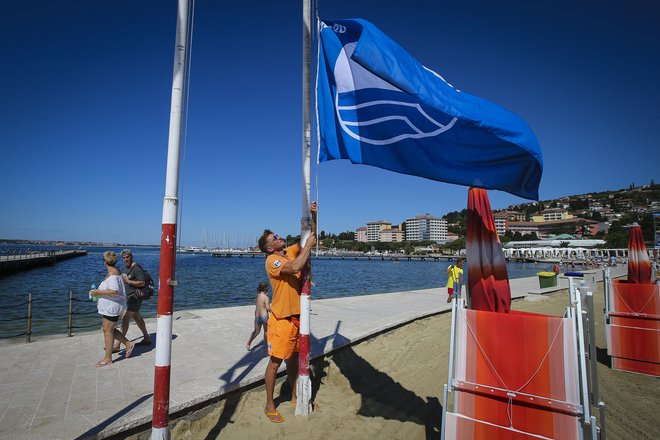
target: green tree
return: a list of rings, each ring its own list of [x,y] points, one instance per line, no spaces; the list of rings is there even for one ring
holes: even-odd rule
[[[589,202],[585,199],[573,199],[569,201],[569,209],[572,211],[577,211],[587,209],[589,208]]]
[[[355,239],[355,233],[351,231],[347,231],[340,233],[338,236],[338,240],[341,241],[354,241]]]
[[[522,235],[522,241],[532,241],[537,240],[539,239],[536,233],[537,232],[530,232],[532,233]]]
[[[460,238],[458,239],[453,241],[445,244],[440,248],[443,249],[451,251],[457,251],[465,248],[465,246],[466,242],[464,238]]]

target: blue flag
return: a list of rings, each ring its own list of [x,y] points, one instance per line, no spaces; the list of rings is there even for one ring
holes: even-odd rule
[[[493,103],[457,90],[436,73],[426,68],[373,25],[364,20],[321,21],[319,65],[317,89],[320,147],[319,161],[348,159],[355,164],[365,164],[397,172],[455,184],[505,191],[525,198],[538,200],[538,189],[542,171],[542,156],[538,142],[531,130],[521,118]]]

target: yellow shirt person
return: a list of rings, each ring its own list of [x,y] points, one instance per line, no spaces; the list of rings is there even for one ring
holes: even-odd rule
[[[466,259],[460,258],[455,264],[451,265],[447,268],[447,274],[448,278],[446,286],[448,291],[448,296],[447,303],[451,302],[451,300],[454,290],[454,285],[461,285],[463,278],[463,271],[462,267]]]

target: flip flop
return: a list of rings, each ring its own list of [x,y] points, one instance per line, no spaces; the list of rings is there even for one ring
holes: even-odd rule
[[[152,344],[152,340],[146,341],[144,339],[138,343],[135,344],[138,346],[151,346]]]
[[[271,422],[276,423],[283,423],[285,420],[283,416],[276,410],[277,411],[271,412],[266,412],[265,414]]]
[[[125,354],[125,358],[126,358],[130,357],[136,345],[139,345],[135,343],[133,343],[133,345],[129,347],[126,348]]]
[[[98,361],[94,366],[98,368],[99,367],[104,367],[112,364],[112,362],[108,362]]]

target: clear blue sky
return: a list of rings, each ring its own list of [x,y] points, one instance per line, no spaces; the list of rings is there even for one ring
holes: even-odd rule
[[[0,27],[3,46],[0,105],[0,180],[4,194],[0,217],[0,238],[107,241],[141,243],[159,243],[164,187],[176,14],[176,0],[113,1],[25,0],[3,4]],[[621,188],[660,179],[660,56],[660,7],[656,1],[415,1],[336,0],[319,3],[321,18],[365,18],[380,28],[426,66],[463,91],[492,101],[521,116],[532,127],[542,147],[545,165],[540,191],[541,199]],[[180,219],[183,245],[201,244],[203,235],[221,245],[249,245],[266,226],[281,234],[298,233],[301,201],[301,1],[224,2],[197,0],[187,146],[183,170],[183,215]],[[437,216],[466,207],[467,188],[336,161],[319,165],[320,229],[330,232],[353,230],[369,221],[385,219],[396,223],[427,212]],[[502,192],[490,191],[493,209],[526,201]]]

